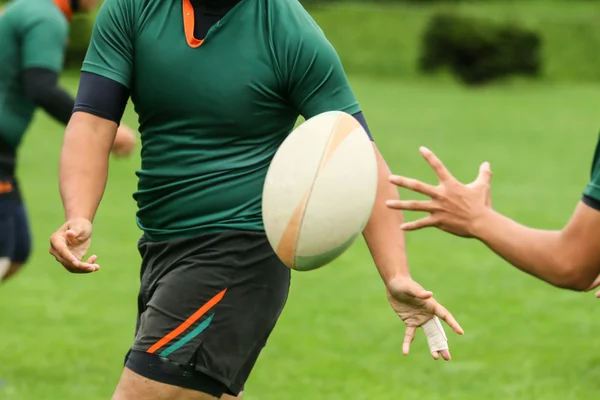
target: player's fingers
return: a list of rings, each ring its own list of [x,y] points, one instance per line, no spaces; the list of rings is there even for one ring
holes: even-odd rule
[[[439,359],[439,352],[441,351],[448,350],[448,344],[445,332],[438,318],[435,317],[428,321],[422,326],[427,340],[430,352],[435,360]]]
[[[596,298],[600,298],[600,291],[596,292],[595,296]]]
[[[69,270],[71,269],[69,268],[73,268],[71,264],[67,261],[51,248],[50,254],[52,254],[56,260],[57,261],[65,268]]]
[[[93,270],[89,272],[94,272],[100,269],[100,266],[96,263],[97,257],[98,259],[97,255],[92,255],[92,256],[88,258],[88,260],[82,265],[88,265],[90,270]]]
[[[400,200],[388,200],[386,203],[387,207],[392,209],[407,210],[412,211],[433,212],[438,210],[439,208],[435,202],[431,201]]]
[[[450,350],[442,350],[442,351],[438,353],[441,355],[443,359],[447,361],[451,360]]]
[[[438,317],[444,321],[457,333],[463,335],[464,331],[460,325],[449,311],[444,307],[440,304],[436,302],[437,303],[434,309],[434,314]]]
[[[402,351],[405,356],[409,354],[410,350],[411,343],[413,342],[415,335],[416,331],[416,327],[408,326],[407,326],[405,331],[405,335],[402,348]]]
[[[80,274],[85,273],[89,273],[94,272],[97,268],[89,267],[86,264],[75,266],[70,262],[61,257],[60,254],[51,252],[55,258],[65,269],[71,273]]]
[[[98,255],[94,255],[90,256],[86,262],[87,263],[91,264],[95,264],[96,261],[98,257],[96,256]]]
[[[77,227],[77,228],[66,230],[65,235],[69,242],[74,243],[79,243],[83,242],[88,239],[89,239],[89,234],[85,229]]]
[[[428,227],[436,226],[438,220],[430,215],[418,220],[401,224],[400,228],[405,231],[413,231]]]
[[[77,264],[76,267],[81,273],[89,273],[94,272],[100,269],[100,266],[94,262],[90,262],[89,260],[85,262],[82,261]]]
[[[51,253],[56,256],[60,256],[60,257],[64,262],[65,267],[69,266],[76,267],[79,261],[71,252],[67,244],[66,238],[60,233],[56,233],[50,238],[51,246]]]
[[[423,194],[432,198],[436,198],[438,196],[436,187],[433,186],[412,178],[403,177],[403,176],[393,175],[389,177],[390,182],[397,186],[405,188],[421,194]]]
[[[591,286],[586,289],[586,292],[590,291],[594,289],[595,289],[600,286],[600,276],[598,276],[592,284]]]
[[[491,168],[489,162],[485,162],[480,165],[479,173],[475,181],[475,184],[480,185],[490,185],[492,177],[492,173]]]
[[[89,273],[97,271],[100,267],[98,265],[93,263],[80,261],[70,250],[66,244],[66,240],[55,233],[51,239],[51,245],[50,252],[58,262],[62,264],[69,272],[76,273]]]
[[[445,182],[451,180],[455,179],[442,162],[432,151],[425,147],[420,147],[419,151],[435,172],[440,182]]]

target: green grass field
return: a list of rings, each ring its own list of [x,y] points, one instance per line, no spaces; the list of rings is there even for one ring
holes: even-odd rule
[[[597,398],[600,387],[600,343],[597,336],[599,302],[591,296],[556,290],[511,268],[477,242],[457,239],[433,230],[408,235],[409,255],[414,278],[433,291],[461,322],[466,332],[462,338],[449,334],[454,359],[450,363],[435,362],[430,358],[424,338],[419,336],[409,357],[401,356],[403,326],[386,304],[383,287],[362,240],[331,266],[315,272],[294,274],[292,292],[284,313],[247,386],[247,400],[362,400],[411,399],[431,400],[532,399],[581,400]],[[20,155],[20,176],[29,208],[35,239],[35,254],[24,273],[0,289],[0,400],[98,400],[110,398],[133,334],[140,259],[135,246],[140,233],[135,225],[133,193],[139,158],[112,162],[108,188],[95,224],[93,251],[100,256],[101,272],[87,276],[68,275],[47,253],[49,235],[64,221],[57,186],[57,164],[63,129],[40,113],[30,131]],[[433,176],[416,151],[420,144],[432,147],[462,180],[472,179],[481,161],[490,161],[494,172],[493,196],[496,208],[523,222],[545,228],[559,228],[567,220],[587,180],[599,126],[600,85],[560,85],[520,83],[469,91],[451,83],[401,82],[355,78],[351,80],[362,103],[379,146],[394,172],[432,180]],[[136,117],[130,109],[124,121],[135,126]],[[74,89],[76,80],[68,76],[64,82]]]

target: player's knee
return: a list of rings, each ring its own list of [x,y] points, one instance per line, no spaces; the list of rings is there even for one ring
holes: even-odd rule
[[[11,260],[7,257],[3,257],[1,258],[0,259],[0,281],[4,280],[5,277],[8,273],[11,268]]]
[[[1,275],[0,281],[6,281],[11,278],[15,275],[23,268],[24,264],[22,263],[11,263],[5,273]]]
[[[133,350],[128,353],[125,363],[125,371],[113,400],[137,400],[138,398],[124,395],[130,391],[134,395],[141,393],[147,393],[147,395],[138,397],[145,400],[159,399],[172,400],[218,400],[228,391],[227,387],[219,381],[197,370],[191,365],[184,366],[154,354]],[[159,392],[160,396],[156,397]]]
[[[224,394],[221,398],[221,400],[242,400],[243,396],[243,392],[241,392],[238,396],[234,397],[230,395]]]
[[[215,397],[202,393],[167,384],[152,380],[138,374],[127,368],[125,368],[114,394],[111,400],[215,400]]]

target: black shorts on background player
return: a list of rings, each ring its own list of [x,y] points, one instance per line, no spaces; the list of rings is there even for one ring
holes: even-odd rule
[[[12,264],[24,264],[29,257],[31,249],[31,238],[26,210],[21,201],[20,194],[16,180],[10,177],[4,177],[0,176],[0,258],[8,258]]]
[[[165,383],[200,391],[218,397],[224,394],[237,395],[242,389],[286,302],[290,281],[290,270],[281,262],[273,251],[264,233],[232,231],[163,242],[151,242],[141,239],[138,245],[142,259],[141,286],[138,301],[138,319],[134,344],[126,360],[126,367],[143,376]]]

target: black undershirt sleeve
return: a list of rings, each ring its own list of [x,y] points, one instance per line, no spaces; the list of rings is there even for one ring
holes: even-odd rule
[[[600,201],[594,198],[587,196],[584,195],[582,199],[582,202],[588,206],[599,211],[600,211]]]
[[[73,112],[79,111],[88,113],[114,122],[120,124],[123,115],[129,98],[130,92],[124,85],[105,77],[91,73],[83,72],[80,79],[79,88],[74,107]]]
[[[24,70],[22,74],[23,84],[26,96],[50,115],[57,120],[66,125],[69,121],[73,109],[74,103],[73,97],[64,90],[58,86],[58,81],[59,75],[55,72],[49,69],[43,68],[30,68]]]
[[[353,114],[353,116],[361,125],[364,129],[368,136],[371,141],[374,141],[365,117],[362,111],[355,114]]]

